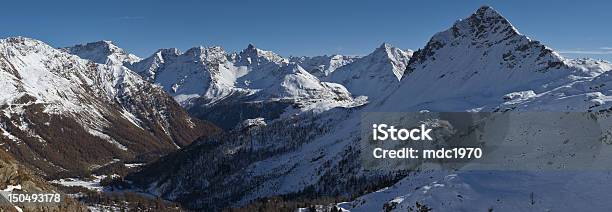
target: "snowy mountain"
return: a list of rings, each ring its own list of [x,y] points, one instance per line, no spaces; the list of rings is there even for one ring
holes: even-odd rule
[[[610,64],[604,61],[564,59],[548,47],[521,34],[502,16],[490,7],[482,7],[469,17],[458,21],[449,29],[434,35],[424,48],[415,52],[407,63],[403,60],[389,60],[391,55],[387,44],[371,54],[332,72],[332,78],[344,68],[347,75],[338,78],[347,80],[345,86],[356,94],[360,94],[359,85],[369,88],[369,83],[377,83],[383,87],[370,87],[382,92],[367,105],[359,107],[330,109],[319,114],[306,114],[279,119],[253,129],[202,140],[145,168],[129,177],[135,185],[149,193],[182,203],[192,209],[218,209],[229,206],[243,206],[262,198],[283,195],[300,197],[329,196],[353,197],[369,193],[339,206],[352,211],[415,210],[426,205],[442,211],[467,210],[539,210],[576,208],[605,209],[606,205],[600,203],[609,197],[609,172],[578,173],[544,172],[530,172],[526,173],[497,171],[476,172],[464,171],[427,171],[409,175],[400,171],[378,172],[365,170],[360,163],[360,125],[362,112],[440,111],[598,111],[609,117],[610,103]],[[594,199],[587,201],[577,196],[559,197],[559,190],[576,192]],[[370,69],[365,64],[348,69],[356,63],[375,64],[389,64]],[[537,206],[529,206],[529,198],[532,193]],[[398,81],[396,86],[390,88],[386,81]],[[583,184],[579,183],[563,184],[563,182],[582,182],[587,180],[594,183]],[[349,85],[354,80],[362,84]],[[371,75],[376,81],[368,80]]]
[[[92,61],[96,63],[110,65],[125,65],[131,64],[137,62],[141,60],[140,58],[120,48],[110,41],[99,41],[90,43],[77,45],[72,47],[62,48],[62,50],[66,52]]]
[[[405,51],[384,43],[370,54],[364,57],[357,59],[353,62],[339,68],[335,71],[331,73],[327,79],[332,82],[335,82],[343,85],[355,96],[363,95],[367,96],[371,99],[379,97],[392,91],[398,86],[413,52],[409,50]]]
[[[393,111],[410,111],[415,109],[444,110],[456,110],[460,111],[472,109],[491,111],[504,101],[503,96],[515,92],[519,92],[540,94],[580,79],[588,79],[602,73],[601,69],[597,70],[593,68],[578,68],[576,64],[564,59],[548,47],[521,34],[503,17],[493,9],[484,6],[467,19],[458,21],[449,29],[434,35],[424,48],[414,53],[413,58],[408,65],[400,86],[390,97],[381,109]],[[491,105],[486,108],[477,109],[486,105]]]
[[[160,88],[149,83],[125,67],[114,65],[104,65],[80,58],[49,46],[41,41],[20,37],[14,37],[0,40],[0,89],[4,90],[0,96],[0,138],[3,142],[3,149],[15,155],[17,159],[45,176],[50,176],[60,173],[77,174],[116,160],[129,160],[151,158],[186,145],[198,137],[214,132],[216,127],[190,118],[178,104]],[[86,47],[79,47],[79,53],[87,55],[87,51],[91,52],[114,53],[105,60],[102,55],[94,54],[100,62],[110,63],[123,54],[107,42],[102,42],[95,45],[110,47],[112,51],[96,50]]]
[[[451,29],[436,34],[423,49],[416,52],[408,67],[401,86],[386,99],[379,101],[377,111],[416,111],[424,109],[432,111],[597,111],[609,116],[610,101],[610,64],[604,61],[564,59],[548,47],[521,34],[502,16],[490,7],[482,7],[467,19],[456,22]],[[393,185],[359,198],[349,203],[341,204],[343,208],[353,211],[367,211],[387,209],[393,211],[415,210],[419,205],[443,211],[474,210],[514,211],[521,210],[601,210],[608,207],[598,201],[578,201],[583,198],[564,194],[577,192],[594,199],[610,197],[605,191],[611,174],[607,171],[460,171],[435,171],[419,172],[405,178]],[[588,181],[594,184],[573,183]],[[586,150],[597,152],[601,150]]]
[[[190,49],[183,53],[176,49],[164,49],[160,50],[148,58],[136,63],[129,67],[134,70],[146,79],[161,86],[170,94],[182,105],[187,105],[189,101],[201,97],[213,101],[223,97],[233,92],[233,84],[236,77],[232,71],[233,67],[224,50],[219,47],[203,48],[205,47],[196,47]]]
[[[210,120],[225,128],[232,128],[242,121],[249,118],[277,118],[285,112],[318,111],[340,106],[348,106],[356,104],[351,95],[343,86],[335,83],[322,82],[299,66],[272,52],[258,49],[251,44],[241,52],[229,54],[219,47],[196,47],[182,53],[175,49],[160,50],[149,58],[144,59],[128,66],[155,84],[160,85],[182,105],[198,118]],[[219,114],[226,114],[228,108],[238,107],[248,111],[241,112],[233,111],[237,115],[241,117],[219,117]],[[268,105],[268,110],[254,109],[248,109],[255,107],[261,109],[262,105]]]
[[[334,55],[330,56],[324,55],[325,56],[303,57],[290,57],[290,62],[295,63],[301,66],[307,71],[320,79],[324,79],[332,73],[337,69],[345,65],[349,64],[353,62],[360,57],[354,56]]]
[[[318,98],[327,95],[335,96],[331,89],[327,89],[327,84],[322,84],[317,78],[306,72],[298,65],[292,65],[284,58],[272,52],[258,49],[251,44],[240,53],[227,54],[221,47],[212,47],[208,48],[198,47],[190,49],[184,54],[175,49],[169,49],[161,50],[152,56],[134,64],[130,67],[145,77],[164,87],[179,103],[186,105],[191,99],[202,97],[205,102],[213,103],[233,93],[239,93],[247,95],[258,94],[257,100],[273,98]],[[340,95],[349,95],[345,93]]]

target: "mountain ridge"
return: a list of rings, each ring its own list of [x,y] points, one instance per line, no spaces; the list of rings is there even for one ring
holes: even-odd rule
[[[400,80],[404,74],[406,67],[412,56],[412,50],[405,51],[395,47],[387,43],[383,43],[371,53],[337,69],[329,75],[328,80],[345,85],[349,91],[355,95],[361,95],[368,96],[369,99],[375,99],[385,95],[400,84]]]
[[[237,133],[210,140],[202,140],[184,150],[179,154],[169,156],[128,177],[138,187],[150,193],[180,202],[192,209],[217,209],[225,207],[239,207],[265,197],[294,195],[298,197],[319,196],[349,196],[368,194],[351,202],[337,205],[345,209],[360,211],[382,210],[397,199],[405,209],[416,201],[431,204],[430,195],[411,195],[415,188],[406,185],[414,177],[401,172],[378,172],[366,171],[355,158],[360,158],[360,121],[364,112],[443,111],[458,111],[483,112],[515,110],[520,111],[606,111],[611,105],[607,83],[610,79],[610,64],[587,60],[583,61],[563,59],[549,48],[520,34],[505,18],[489,7],[482,7],[467,19],[458,21],[449,29],[436,34],[424,48],[416,52],[407,64],[406,71],[397,86],[363,106],[347,108],[337,108],[318,114],[309,114],[271,122],[245,134]],[[459,194],[475,197],[474,193],[466,193],[466,186],[477,186],[487,190],[489,185],[477,185],[468,172],[456,171],[452,173],[428,171],[418,174],[414,185],[419,192],[427,192],[437,181],[449,186],[448,190],[440,195],[450,194],[454,198]],[[466,203],[449,197],[444,199],[442,208],[482,209],[480,205]],[[486,172],[494,179],[503,178],[510,185],[529,182],[508,174]],[[446,183],[452,176],[456,179],[472,179],[455,183]],[[504,199],[514,203],[520,196],[512,196]],[[517,195],[529,196],[528,190],[520,190]],[[215,158],[219,159],[219,164],[206,163]],[[200,167],[201,171],[192,174],[193,167]],[[232,150],[232,154],[213,154]],[[174,167],[170,172],[162,171],[168,167]],[[396,75],[389,73],[392,79],[397,80]],[[225,171],[223,175],[215,174],[221,170]],[[470,188],[468,192],[482,192]],[[197,180],[190,176],[200,176]],[[411,197],[410,201],[400,202]]]
[[[149,57],[128,66],[136,72],[141,74],[152,83],[159,84],[193,115],[202,119],[210,120],[229,129],[246,119],[253,118],[275,119],[284,114],[299,113],[306,111],[320,111],[335,107],[345,107],[357,104],[363,104],[364,100],[354,100],[350,93],[341,85],[328,82],[323,82],[299,66],[273,52],[256,48],[253,44],[249,44],[247,48],[237,53],[226,53],[222,47],[194,47],[183,53],[174,50],[160,51]],[[230,121],[211,112],[224,108],[237,108],[239,104],[246,109],[245,116],[233,117]],[[271,105],[267,109],[263,105]]]
[[[185,145],[205,134],[215,132],[216,128],[205,122],[190,118],[182,108],[159,87],[149,84],[136,74],[121,66],[100,64],[80,58],[49,46],[41,41],[22,37],[14,37],[0,40],[0,86],[4,91],[0,97],[2,104],[0,118],[1,139],[6,142],[5,149],[15,155],[18,160],[44,176],[52,178],[56,175],[65,172],[69,175],[77,175],[95,166],[104,164],[115,159],[133,160],[139,157],[155,157]]]

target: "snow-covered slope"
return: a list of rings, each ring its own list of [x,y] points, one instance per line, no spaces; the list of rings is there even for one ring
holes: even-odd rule
[[[128,66],[145,78],[161,86],[181,104],[197,117],[215,122],[226,128],[231,128],[245,119],[262,117],[267,118],[277,118],[280,114],[304,111],[322,111],[330,108],[360,104],[354,101],[350,93],[341,85],[321,81],[298,65],[270,51],[261,50],[250,44],[247,48],[238,53],[227,54],[221,47],[204,48],[200,47],[193,48],[184,53],[174,49],[161,50],[150,57]],[[252,108],[251,103],[270,105],[267,109],[249,110],[238,118],[218,117],[217,112],[227,113],[224,108]]]
[[[251,95],[257,93],[262,93],[255,99],[259,100],[269,98],[302,98],[306,97],[323,98],[330,94],[334,94],[315,77],[305,71],[297,65],[291,65],[288,60],[272,52],[259,49],[250,44],[247,48],[238,53],[228,54],[220,47],[213,47],[207,48],[199,47],[193,48],[184,53],[174,49],[161,50],[152,56],[130,66],[147,79],[163,86],[179,103],[186,105],[194,98],[202,98],[209,102],[215,102],[235,92]],[[283,88],[279,90],[279,86]]]
[[[405,51],[384,43],[370,54],[364,57],[360,58],[349,64],[341,67],[329,75],[328,80],[334,82],[344,85],[355,96],[364,95],[372,99],[385,95],[389,92],[393,91],[399,84],[408,63],[412,55],[412,51],[409,50]]]
[[[436,34],[424,48],[416,52],[408,67],[401,86],[387,98],[373,104],[370,109],[380,111],[418,111],[424,109],[434,111],[596,111],[608,113],[611,106],[610,102],[612,95],[608,86],[610,82],[610,64],[604,61],[564,59],[549,48],[520,34],[511,24],[496,11],[489,7],[482,7],[467,19],[456,22],[451,29]],[[610,197],[608,192],[611,173],[607,171],[453,171],[427,171],[408,176],[392,186],[364,196],[341,206],[352,211],[380,211],[385,209],[395,211],[416,210],[419,205],[441,211],[475,211],[479,210],[510,211],[540,210],[546,211],[603,210],[608,207],[601,199]]]
[[[438,107],[442,110],[465,110],[488,106],[479,110],[495,110],[497,106],[504,101],[503,96],[515,92],[533,92],[537,94],[546,92],[580,79],[590,79],[603,71],[592,68],[579,68],[564,59],[551,49],[519,33],[507,20],[494,10],[489,7],[482,7],[474,14],[466,19],[458,21],[449,29],[434,35],[424,48],[414,53],[413,58],[408,65],[400,87],[382,103],[381,110],[398,111],[409,111],[417,109],[429,109],[435,111]]]
[[[0,87],[3,91],[0,95],[0,137],[4,142],[3,149],[17,155],[18,160],[34,167],[46,174],[52,174],[65,171],[82,171],[110,161],[114,158],[119,159],[129,159],[139,155],[157,155],[188,144],[196,138],[208,132],[207,125],[189,117],[162,89],[147,82],[138,75],[123,66],[98,64],[61,51],[37,40],[20,37],[0,39]],[[100,61],[110,61],[114,58],[109,57]]]
[[[179,202],[196,209],[244,205],[259,198],[288,194],[299,196],[351,196],[390,184],[388,189],[369,194],[340,206],[357,211],[383,211],[386,205],[394,205],[397,212],[417,207],[416,202],[444,211],[464,210],[468,211],[493,209],[522,210],[571,209],[579,206],[599,210],[605,209],[604,199],[610,198],[609,186],[590,189],[608,181],[610,174],[606,172],[590,173],[531,172],[527,173],[493,171],[489,172],[443,171],[422,172],[414,175],[398,172],[385,173],[365,171],[359,161],[361,112],[388,111],[503,111],[510,110],[533,111],[584,111],[595,110],[605,112],[610,106],[610,66],[607,62],[588,60],[568,60],[561,57],[549,48],[520,34],[507,20],[490,7],[482,7],[467,19],[457,21],[450,29],[436,34],[424,48],[414,53],[401,76],[390,70],[389,79],[401,78],[396,89],[391,89],[365,106],[347,109],[337,108],[312,116],[306,115],[269,122],[256,130],[236,133],[201,142],[146,168],[140,173],[131,176],[135,183],[148,192]],[[573,195],[562,195],[558,189],[566,193],[577,192],[592,199],[586,199]],[[535,193],[534,201],[541,205],[530,207],[530,193]],[[564,184],[562,182],[580,182],[586,179],[593,183],[584,184],[580,183]],[[571,206],[572,201],[584,201]],[[363,80],[364,86],[371,81]],[[476,204],[481,199],[483,204]]]
[[[469,171],[457,173],[438,171],[430,171],[431,172],[417,173],[405,178],[392,186],[361,197],[352,202],[340,204],[342,208],[355,212],[386,211],[417,211],[418,205],[424,206],[435,211],[581,211],[605,211],[609,206],[606,199],[610,197],[608,192],[611,187],[609,182],[612,178],[612,173],[605,171],[586,171],[582,172],[552,171],[531,172],[523,171]]]
[[[237,76],[232,63],[229,61],[225,52],[221,47],[212,47],[208,48],[200,47],[196,47],[190,49],[183,53],[176,49],[161,49],[150,57],[143,60],[128,67],[139,73],[140,75],[154,83],[160,85],[182,105],[187,105],[190,101],[201,97],[211,101],[215,101],[233,92],[234,82]]]
[[[333,55],[329,56],[325,54],[324,56],[304,57],[292,57],[288,60],[299,65],[307,71],[320,79],[324,79],[337,69],[343,66],[351,63],[360,57],[355,56]]]
[[[74,55],[84,58],[88,59],[96,63],[110,65],[118,65],[131,64],[141,60],[140,58],[123,50],[110,41],[98,41],[94,42],[85,44],[80,44],[72,47],[62,48],[62,50]]]

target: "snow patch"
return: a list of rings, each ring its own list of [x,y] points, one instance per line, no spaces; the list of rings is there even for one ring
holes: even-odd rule
[[[100,138],[109,142],[110,143],[114,145],[118,148],[124,151],[127,151],[128,149],[128,148],[117,141],[115,140],[111,137],[97,130],[89,129],[88,132],[92,135]]]

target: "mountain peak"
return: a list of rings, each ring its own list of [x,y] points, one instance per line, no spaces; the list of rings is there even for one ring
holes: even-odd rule
[[[248,50],[249,49],[256,49],[255,45],[251,43],[249,43],[246,49]]]
[[[297,63],[304,69],[310,73],[321,79],[327,78],[332,72],[341,67],[351,63],[358,59],[360,57],[352,56],[348,56],[336,54],[332,55],[328,55],[308,57],[309,56],[294,57],[290,57],[289,61],[293,63]]]
[[[116,45],[112,41],[106,40],[102,40],[83,44],[78,44],[72,47],[61,48],[64,51],[76,55],[82,58],[86,59],[102,64],[117,65],[121,65],[125,63],[132,63],[140,60],[140,58],[134,55],[129,53]]]
[[[383,57],[393,57],[393,52],[399,50],[399,49],[390,44],[386,42],[383,42],[382,44],[371,53],[371,55],[379,55]]]
[[[28,47],[32,47],[41,45],[44,46],[48,46],[47,44],[39,40],[38,40],[31,38],[21,36],[17,36],[15,37],[8,37],[4,39],[0,39],[0,43],[6,43],[10,45]]]
[[[198,47],[193,47],[187,50],[186,50],[184,54],[188,55],[197,56],[201,54],[205,49],[203,46],[196,46]]]
[[[115,45],[112,41],[108,40],[101,40],[99,41],[91,42],[83,44],[78,44],[75,46],[69,48],[78,48],[97,49],[103,49],[109,52],[116,52],[123,51],[122,49]]]
[[[389,43],[385,42],[383,42],[379,47],[379,49],[387,49],[392,47]]]
[[[276,54],[270,51],[267,51],[257,48],[254,44],[250,43],[246,46],[248,47],[241,51],[241,54],[245,55],[249,55],[253,57],[258,57],[266,55],[271,53],[274,54]]]
[[[256,48],[254,44],[250,43],[249,43],[247,47],[240,52],[240,54],[245,55],[258,56],[258,54],[260,50]]]
[[[249,44],[246,49],[242,50],[237,56],[238,64],[241,65],[245,65],[249,66],[253,64],[258,64],[271,62],[277,64],[281,64],[288,63],[288,60],[273,52],[256,48],[253,44]]]
[[[374,99],[379,97],[398,86],[403,75],[406,67],[411,57],[412,51],[408,52],[395,47],[387,43],[383,43],[371,53],[358,59],[351,63],[341,67],[332,73],[328,79],[332,82],[341,83],[354,95],[365,95],[370,99]]]
[[[84,45],[100,45],[115,46],[113,42],[114,41],[106,40],[101,40],[99,41],[91,42]]]
[[[164,57],[170,55],[176,56],[181,54],[180,50],[176,48],[161,48],[163,49],[158,49],[156,52],[156,54],[158,54]]]
[[[541,49],[536,55],[541,55],[538,59],[548,58],[557,63],[560,59],[557,56],[553,55],[551,50],[536,41],[533,41],[520,33],[509,21],[498,12],[491,7],[487,6],[482,6],[467,18],[456,21],[451,28],[435,34],[430,40],[424,48],[415,53],[414,57],[411,63],[422,63],[430,59],[435,60],[437,51],[443,48],[454,48],[462,46],[464,52],[466,49],[488,51],[479,53],[486,57],[491,48],[495,46],[509,57],[508,51],[518,51],[525,55],[528,49]],[[510,49],[511,45],[516,49]]]
[[[459,27],[468,27],[477,32],[475,33],[497,32],[500,30],[504,31],[509,28],[508,34],[514,34],[516,35],[521,34],[512,25],[507,19],[494,9],[489,6],[481,6],[478,10],[465,20],[459,21],[452,28]]]
[[[372,57],[387,58],[392,59],[396,57],[398,57],[398,55],[407,55],[406,58],[409,58],[412,54],[412,50],[406,49],[408,50],[403,50],[392,45],[386,42],[383,42],[382,44],[371,53],[364,57]]]
[[[429,90],[429,95],[435,94],[436,98],[454,98],[470,96],[478,96],[483,94],[491,96],[524,90],[528,87],[537,91],[535,85],[539,85],[540,80],[548,78],[554,78],[572,71],[560,56],[551,49],[539,42],[519,33],[509,21],[492,8],[484,6],[466,19],[457,21],[452,27],[433,36],[425,47],[415,52],[408,65],[402,80],[401,90],[412,90],[419,82],[432,82],[451,87],[434,90]],[[422,96],[422,102],[431,101],[428,96]]]
[[[66,52],[72,49],[81,53],[101,53],[100,48],[95,48],[90,51],[82,45],[78,48],[58,49],[33,39],[19,37],[0,40],[0,103],[0,140],[12,149],[19,145],[20,153],[15,155],[27,165],[48,176],[59,176],[58,173],[74,173],[78,170],[85,170],[114,159],[125,160],[137,157],[144,152],[160,152],[186,145],[200,136],[199,122],[190,118],[161,88],[146,82],[142,78],[123,66],[96,64]],[[51,157],[36,162],[38,153],[45,155],[59,154],[70,155],[70,159]],[[80,138],[77,143],[68,142],[61,137],[55,136],[60,134],[72,138]],[[96,42],[90,45],[106,45],[108,42]],[[35,146],[44,141],[44,150]],[[46,118],[27,118],[36,115]],[[16,118],[23,121],[18,123],[12,122]],[[175,129],[185,129],[190,131],[179,132]],[[89,148],[102,151],[83,151]],[[104,54],[89,54],[93,56],[101,56]],[[15,142],[8,142],[6,137]]]
[[[476,11],[474,15],[477,15],[483,17],[503,17],[502,15],[493,8],[487,5],[483,5],[485,6],[482,6]]]

